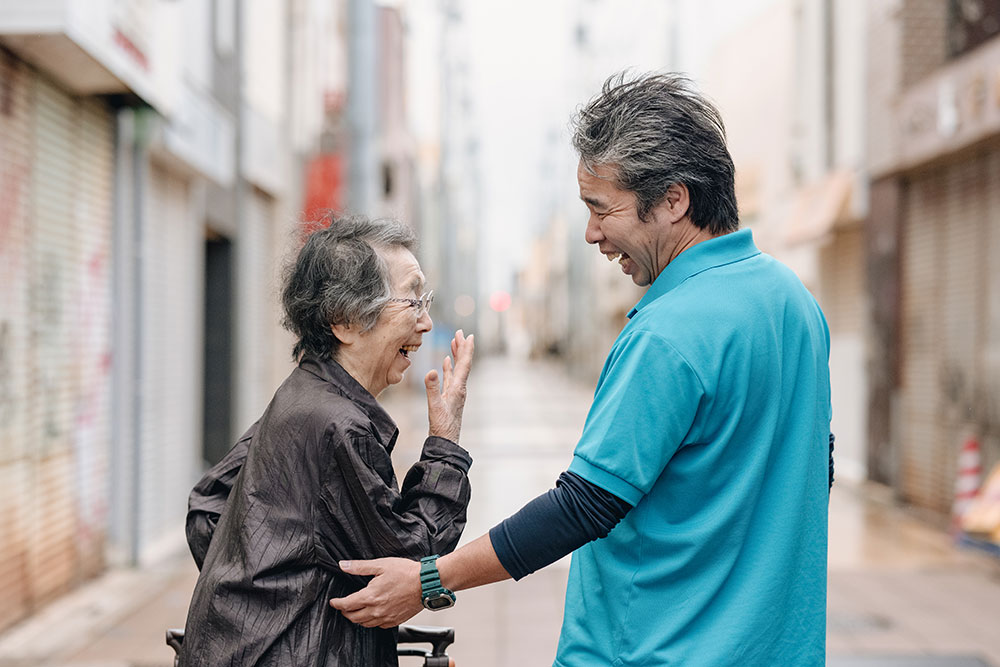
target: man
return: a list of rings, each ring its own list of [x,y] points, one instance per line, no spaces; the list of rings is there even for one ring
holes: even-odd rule
[[[824,665],[825,655],[825,608],[830,405],[827,326],[818,305],[791,271],[756,248],[749,230],[739,231],[733,168],[719,112],[677,75],[648,75],[630,81],[619,74],[577,115],[575,133],[580,195],[591,213],[584,236],[638,285],[649,287],[610,351],[572,463],[553,488],[477,540],[430,565],[393,558],[340,564],[352,574],[375,575],[365,590],[330,602],[351,620],[367,626],[397,625],[420,609],[421,597],[433,600],[441,588],[453,591],[530,573],[574,550],[556,666],[596,665]]]

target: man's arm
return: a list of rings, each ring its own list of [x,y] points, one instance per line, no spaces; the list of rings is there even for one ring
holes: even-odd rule
[[[532,500],[519,511],[490,530],[489,535],[495,553],[505,569],[516,581],[556,561],[587,543],[606,536],[631,508],[630,504],[572,472],[566,471],[560,475],[554,488]]]
[[[566,472],[559,477],[556,488],[536,498],[515,514],[469,545],[437,560],[442,585],[451,590],[462,590],[510,578],[519,579],[555,561],[586,543],[604,536],[622,519],[631,507],[628,503],[572,473]],[[419,565],[413,561],[398,559],[381,559],[373,561],[343,562],[340,567],[346,572],[359,575],[376,575],[367,588],[345,598],[331,600],[331,605],[342,611],[349,620],[370,627],[394,627],[420,611]]]
[[[374,575],[367,587],[347,597],[331,600],[330,604],[352,622],[368,627],[390,628],[398,626],[421,611],[420,562],[400,558],[384,558],[367,561],[341,561],[340,566],[343,571],[353,575]],[[488,535],[484,535],[455,551],[438,559],[437,564],[443,586],[453,591],[481,586],[511,578],[498,559]]]

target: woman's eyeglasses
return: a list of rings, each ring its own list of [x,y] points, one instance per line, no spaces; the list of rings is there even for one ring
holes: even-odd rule
[[[422,316],[426,312],[427,312],[434,299],[434,292],[432,290],[425,293],[416,299],[410,298],[389,298],[388,301],[406,303],[417,309],[417,313],[418,317]]]

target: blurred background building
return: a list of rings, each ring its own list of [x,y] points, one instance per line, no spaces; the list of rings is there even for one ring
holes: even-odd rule
[[[959,443],[970,437],[980,442],[987,471],[1000,457],[1000,221],[1000,1],[940,2],[912,0],[874,3],[868,9],[868,38],[874,47],[868,60],[867,157],[871,207],[865,225],[871,326],[868,378],[869,476],[893,486],[903,500],[940,512],[947,511],[953,499]]]
[[[322,209],[347,207],[410,218],[414,207],[413,159],[402,96],[403,33],[399,10],[366,2],[197,0],[4,1],[0,9],[0,332],[0,628],[112,564],[143,565],[180,545],[187,492],[207,465],[219,459],[260,412],[291,367],[290,338],[280,330],[277,300],[281,264]],[[346,25],[363,10],[372,18],[354,39],[379,52],[367,60],[372,92],[364,112],[381,111],[355,133],[346,112],[349,44]],[[368,139],[376,166],[364,202],[352,202],[346,183],[353,135]]]
[[[291,366],[289,337],[281,330],[277,299],[282,261],[329,209],[398,216],[419,231],[423,269],[436,292],[434,344],[421,348],[408,381],[418,385],[457,327],[476,332],[480,351],[557,359],[578,378],[595,380],[607,351],[642,292],[582,239],[587,211],[579,201],[568,119],[616,70],[680,70],[718,103],[727,124],[742,218],[762,248],[792,266],[820,301],[829,321],[838,474],[853,481],[873,480],[942,523],[952,509],[959,446],[974,439],[985,471],[1000,460],[1000,42],[1000,0],[630,0],[512,0],[502,5],[461,0],[5,0],[0,6],[0,630],[111,565],[142,566],[181,546],[187,494],[194,481],[255,420]]]

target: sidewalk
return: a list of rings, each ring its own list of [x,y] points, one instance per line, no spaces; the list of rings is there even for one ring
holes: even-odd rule
[[[1000,560],[974,551],[956,549],[947,535],[892,504],[883,488],[837,482],[831,497],[828,618],[829,665],[837,667],[951,667],[1000,666]],[[471,473],[474,490],[466,538],[474,539],[549,485],[567,464],[593,390],[567,379],[556,367],[481,360],[473,377],[463,439],[477,459]],[[173,656],[162,640],[165,628],[182,626],[197,573],[187,551],[179,552],[150,569],[111,571],[0,636],[0,667],[169,667]],[[455,626],[457,641],[450,652],[460,667],[521,667],[551,664],[558,638],[568,558],[525,579],[462,592],[458,607],[435,614],[423,612],[413,623]],[[424,398],[398,391],[383,401],[400,426],[401,433],[395,459],[400,470],[414,459],[426,427]],[[419,663],[409,658],[400,662],[405,667]]]

